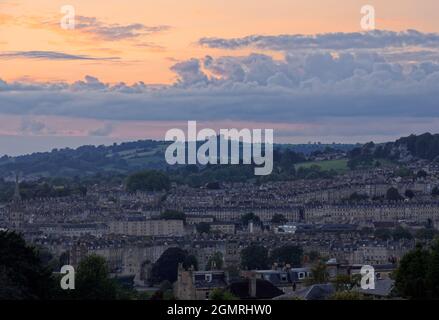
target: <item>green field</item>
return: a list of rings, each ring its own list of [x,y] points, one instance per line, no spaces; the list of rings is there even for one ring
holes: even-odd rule
[[[296,164],[296,170],[300,168],[300,167],[304,168],[308,168],[314,165],[321,167],[321,169],[325,171],[334,170],[338,172],[345,172],[349,170],[347,166],[347,164],[348,160],[344,159],[339,159],[341,160],[333,160],[317,161],[307,162]]]

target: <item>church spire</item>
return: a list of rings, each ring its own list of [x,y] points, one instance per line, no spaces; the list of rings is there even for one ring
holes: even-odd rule
[[[15,188],[14,195],[13,197],[14,201],[20,201],[21,199],[21,197],[19,187],[19,180],[18,173],[16,173],[15,176]]]

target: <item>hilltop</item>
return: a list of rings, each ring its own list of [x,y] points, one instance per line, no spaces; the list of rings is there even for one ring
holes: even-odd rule
[[[0,157],[0,178],[12,178],[15,172],[19,172],[22,177],[28,179],[37,179],[43,177],[62,177],[89,176],[97,174],[126,174],[147,169],[154,169],[165,170],[168,166],[165,160],[164,153],[170,142],[149,140],[140,140],[105,146],[84,145],[75,149],[70,148],[54,149],[49,152],[40,152],[14,157],[6,156]],[[321,152],[328,148],[340,150],[345,152],[352,149],[356,145],[342,144],[316,144],[285,145],[276,144],[274,148],[282,152],[288,150],[308,156],[314,152]]]
[[[407,137],[403,137],[395,141],[382,144],[376,144],[372,142],[367,143],[359,147],[353,149],[348,153],[349,161],[348,165],[352,168],[364,165],[371,165],[375,160],[396,162],[403,164],[418,160],[423,160],[435,162],[439,162],[439,134],[424,133],[420,135],[411,135]]]

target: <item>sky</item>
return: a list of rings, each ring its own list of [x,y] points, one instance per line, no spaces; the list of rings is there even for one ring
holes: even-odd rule
[[[261,1],[257,0],[162,0],[158,1],[132,0],[0,0],[0,154],[14,155],[89,144],[101,144],[149,138],[163,140],[167,129],[186,127],[188,121],[197,120],[200,128],[249,128],[274,129],[275,141],[280,143],[389,141],[408,134],[439,131],[439,3],[435,0],[310,0],[306,1],[284,0]],[[371,4],[375,11],[375,30],[364,31],[361,27],[361,7]],[[60,24],[65,14],[60,11],[65,4],[75,8],[75,29],[63,29]]]

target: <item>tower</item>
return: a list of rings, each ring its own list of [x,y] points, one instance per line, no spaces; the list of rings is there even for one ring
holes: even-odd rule
[[[12,229],[17,231],[21,231],[23,227],[24,221],[24,214],[22,204],[22,202],[19,189],[19,185],[18,174],[16,174],[15,181],[15,189],[14,194],[11,205],[10,204],[9,216],[9,220],[11,228]]]

